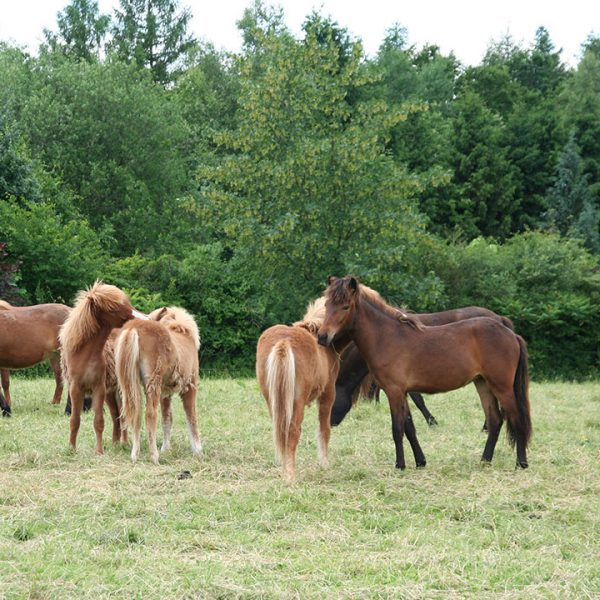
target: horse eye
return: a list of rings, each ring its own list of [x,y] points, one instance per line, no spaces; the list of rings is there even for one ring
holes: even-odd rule
[[[347,305],[343,307],[344,312],[345,311],[349,310],[350,306],[348,305]]]

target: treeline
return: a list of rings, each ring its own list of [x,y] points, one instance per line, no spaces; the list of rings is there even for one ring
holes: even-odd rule
[[[299,319],[307,302],[322,292],[328,275],[354,273],[392,301],[420,312],[478,303],[510,317],[529,344],[533,369],[536,376],[587,377],[598,374],[600,339],[599,207],[600,203],[600,37],[585,40],[577,67],[566,65],[543,27],[527,48],[505,39],[491,45],[479,66],[465,66],[435,46],[410,47],[405,29],[393,24],[375,57],[366,57],[361,44],[343,26],[315,12],[306,17],[301,37],[290,34],[281,12],[256,1],[238,22],[244,45],[238,54],[225,54],[188,34],[190,14],[175,0],[122,0],[113,15],[102,15],[95,0],[71,0],[35,55],[5,43],[0,44],[0,247],[0,293],[21,303],[71,302],[75,293],[99,276],[125,289],[142,311],[173,302],[195,313],[203,338],[203,364],[214,368],[251,369],[257,337],[267,325]]]

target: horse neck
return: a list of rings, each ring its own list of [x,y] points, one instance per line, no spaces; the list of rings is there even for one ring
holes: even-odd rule
[[[100,326],[96,334],[95,334],[82,344],[80,351],[85,347],[88,351],[92,350],[102,354],[105,345],[111,333],[116,328],[107,324],[99,324]]]
[[[412,327],[407,324],[401,323],[390,316],[384,313],[367,301],[363,301],[358,303],[354,324],[353,338],[360,352],[371,368],[380,353],[382,337],[393,335],[396,340],[409,339],[413,332]]]

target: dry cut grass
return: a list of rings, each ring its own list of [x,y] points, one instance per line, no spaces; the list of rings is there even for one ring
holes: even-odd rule
[[[321,472],[316,461],[316,409],[308,409],[299,450],[298,484],[289,488],[280,479],[271,443],[271,428],[266,409],[254,380],[201,380],[199,399],[200,425],[205,451],[202,461],[192,459],[180,403],[174,405],[173,447],[158,468],[149,463],[145,445],[138,465],[131,465],[127,449],[110,447],[102,458],[94,455],[91,415],[84,416],[77,455],[67,452],[68,420],[59,407],[49,405],[53,384],[48,380],[14,380],[14,417],[0,421],[0,598],[600,598],[600,384],[532,384],[534,433],[528,471],[514,471],[515,453],[501,438],[491,467],[478,463],[484,443],[481,412],[473,387],[427,399],[441,425],[430,429],[415,415],[419,436],[429,463],[425,469],[396,472],[387,406],[361,403],[332,435],[331,469]],[[180,480],[177,475],[187,469],[193,477]]]

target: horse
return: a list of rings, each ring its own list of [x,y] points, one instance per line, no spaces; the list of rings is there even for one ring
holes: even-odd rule
[[[94,413],[94,428],[96,436],[96,454],[103,454],[102,436],[104,427],[103,406],[106,400],[113,422],[112,440],[115,445],[121,438],[121,429],[119,421],[119,410],[115,394],[116,388],[111,332],[121,327],[128,321],[136,317],[144,319],[148,317],[135,310],[126,294],[117,287],[97,280],[92,286],[78,293],[74,307],[60,330],[59,337],[62,349],[61,360],[64,377],[67,382],[72,405],[69,442],[70,448],[75,451],[82,407],[85,393],[91,393]]]
[[[336,426],[340,424],[357,400],[359,395],[379,400],[379,387],[369,373],[367,364],[354,343],[350,343],[340,356],[340,367],[335,386],[335,399],[331,414],[331,425]],[[429,411],[421,395],[410,391],[409,395],[429,425],[437,425],[437,420]]]
[[[290,326],[280,324],[271,327],[262,333],[257,343],[256,360],[256,374],[262,394],[266,401],[273,425],[273,437],[276,453],[282,465],[282,476],[288,483],[294,483],[296,475],[296,451],[299,440],[305,407],[316,398],[319,405],[318,459],[323,469],[328,467],[328,447],[331,429],[330,422],[331,410],[335,396],[335,383],[339,368],[338,352],[344,348],[340,345],[337,350],[331,345],[326,348],[317,344],[316,334],[325,317],[324,298],[320,298],[309,305],[303,319]]]
[[[360,284],[354,276],[340,278],[331,277],[326,292],[326,316],[318,332],[318,342],[327,347],[339,340],[353,340],[388,398],[392,419],[392,429],[396,450],[396,468],[405,469],[403,438],[405,432],[411,445],[417,467],[425,466],[426,460],[418,441],[412,420],[406,419],[410,413],[405,396],[408,390],[430,393],[446,392],[474,382],[480,397],[488,427],[488,435],[482,458],[483,462],[491,462],[502,423],[506,419],[509,442],[516,447],[517,467],[528,468],[526,449],[532,433],[528,387],[528,361],[526,345],[523,339],[501,323],[488,317],[479,317],[439,326],[424,326],[416,316],[403,313],[388,305],[377,292]]]
[[[43,361],[48,360],[53,371],[56,383],[52,404],[60,403],[63,388],[58,333],[71,311],[70,307],[60,304],[43,304],[24,307],[15,307],[4,301],[0,301],[0,373],[5,400],[2,406],[3,415],[7,416],[11,414],[10,376],[9,369],[19,369],[31,367]]]
[[[146,425],[151,462],[159,465],[159,455],[156,442],[157,410],[160,402],[163,425],[163,441],[161,453],[169,449],[172,423],[171,396],[178,392],[183,402],[193,455],[199,455],[202,449],[196,419],[196,394],[199,365],[198,354],[200,339],[198,328],[194,318],[181,307],[166,307],[152,312],[148,321],[131,321],[125,324],[117,340],[115,348],[115,365],[122,403],[121,417],[123,425],[132,427],[133,437],[131,456],[133,463],[139,458],[142,405],[140,387],[144,388],[146,399]]]
[[[336,383],[336,397],[332,411],[332,425],[336,426],[341,422],[357,400],[362,383],[369,373],[367,364],[354,343],[350,343],[342,355],[339,374]],[[421,323],[427,326],[442,325],[470,318],[486,316],[500,322],[514,331],[514,327],[511,320],[488,309],[476,306],[470,306],[461,308],[431,313],[415,313]],[[429,425],[436,425],[437,421],[427,408],[422,395],[409,390],[408,394],[422,414]],[[372,379],[368,378],[364,386],[373,396]],[[374,394],[378,400],[379,386],[374,382],[375,389]],[[484,432],[487,428],[484,423]]]

